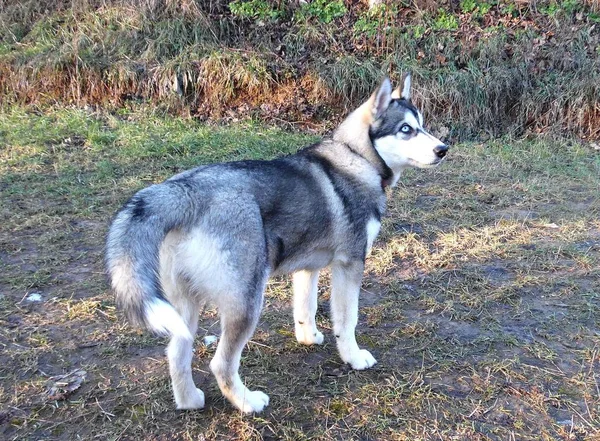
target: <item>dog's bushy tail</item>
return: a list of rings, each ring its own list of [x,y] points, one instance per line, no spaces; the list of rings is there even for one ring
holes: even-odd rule
[[[117,214],[113,221],[108,234],[106,249],[106,266],[118,307],[122,310],[133,325],[149,329],[159,334],[176,335],[186,338],[192,338],[188,328],[183,319],[166,299],[159,280],[159,255],[160,247],[167,233],[173,229],[180,228],[190,221],[189,197],[178,186],[165,183],[149,187],[139,192],[130,199]]]

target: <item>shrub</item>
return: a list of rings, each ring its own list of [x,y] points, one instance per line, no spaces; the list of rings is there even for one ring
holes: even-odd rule
[[[273,7],[272,5],[265,0],[251,0],[247,1],[237,0],[228,4],[233,15],[239,17],[265,21],[270,20],[278,20],[282,15],[282,11]]]
[[[313,17],[326,24],[331,22],[335,19],[343,16],[346,14],[347,10],[342,0],[314,0],[309,3],[302,4],[297,13],[301,18],[309,18]]]
[[[433,25],[434,30],[454,30],[458,29],[458,22],[457,17],[453,15],[442,9],[434,20]]]

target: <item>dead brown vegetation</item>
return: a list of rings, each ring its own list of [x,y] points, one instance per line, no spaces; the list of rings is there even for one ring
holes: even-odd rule
[[[333,113],[341,113],[361,101],[385,73],[397,80],[406,70],[412,70],[421,93],[415,98],[432,120],[452,137],[462,139],[546,131],[592,139],[600,138],[600,18],[597,4],[587,1],[508,1],[436,2],[437,8],[415,2],[386,2],[378,9],[369,11],[363,2],[347,2],[347,13],[329,23],[298,13],[298,4],[281,2],[262,2],[281,14],[275,19],[244,18],[230,13],[228,1],[115,0],[63,2],[2,0],[0,11],[0,94],[4,103],[48,104],[54,102],[124,106],[130,101],[149,100],[166,109],[202,117],[248,116],[287,121],[329,121]]]

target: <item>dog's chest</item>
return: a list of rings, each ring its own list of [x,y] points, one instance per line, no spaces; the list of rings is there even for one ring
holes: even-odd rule
[[[366,252],[369,253],[376,238],[379,233],[381,224],[380,221],[374,218],[370,218],[366,225],[367,245]]]

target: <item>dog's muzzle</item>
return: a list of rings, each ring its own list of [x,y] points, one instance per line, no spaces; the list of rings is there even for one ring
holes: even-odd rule
[[[433,150],[436,156],[441,159],[445,157],[449,148],[447,145],[440,145],[436,147]]]

